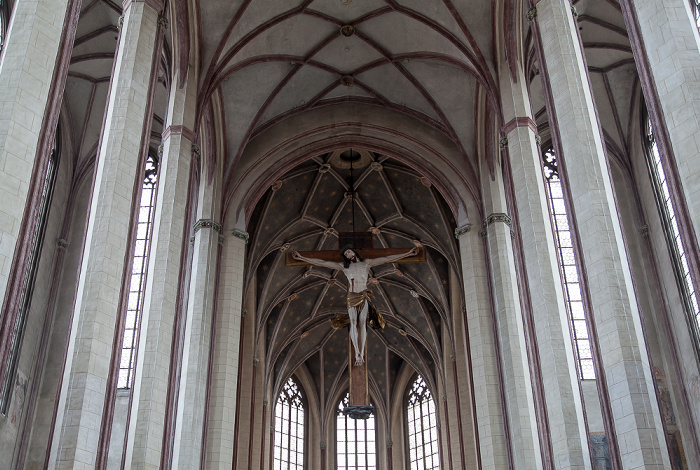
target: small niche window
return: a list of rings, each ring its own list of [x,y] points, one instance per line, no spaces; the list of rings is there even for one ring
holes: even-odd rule
[[[138,332],[143,305],[150,247],[157,186],[157,178],[158,162],[155,157],[149,155],[146,162],[145,174],[142,187],[135,245],[128,296],[126,317],[119,368],[118,383],[117,388],[127,389],[131,387],[135,362],[136,347],[138,342]]]
[[[655,139],[651,123],[648,119],[646,125],[647,149],[647,161],[650,175],[668,247],[673,263],[674,271],[684,306],[688,315],[692,333],[697,345],[700,337],[700,310],[698,304],[698,299],[690,273],[687,258],[680,235],[676,214],[674,210],[666,177],[661,161],[660,154]]]
[[[376,457],[375,417],[371,415],[367,420],[349,418],[342,413],[343,409],[349,405],[349,393],[340,401],[336,413],[336,446],[337,470],[373,470],[377,468]]]
[[[290,378],[285,385],[277,401],[275,409],[274,460],[273,470],[303,470],[304,466],[304,408],[301,394],[298,385]]]
[[[440,470],[439,455],[436,405],[424,379],[418,375],[407,395],[407,413],[409,460],[411,470]]]
[[[549,201],[550,214],[554,225],[554,235],[560,269],[563,280],[564,293],[570,320],[570,327],[573,338],[576,357],[578,364],[578,371],[581,379],[595,379],[595,373],[584,306],[582,298],[582,293],[575,251],[573,247],[566,204],[554,149],[550,146],[543,154],[544,173]]]

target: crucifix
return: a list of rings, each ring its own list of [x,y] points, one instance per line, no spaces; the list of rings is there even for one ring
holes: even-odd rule
[[[371,303],[372,292],[367,287],[370,268],[388,263],[425,261],[425,252],[418,241],[414,241],[415,247],[408,249],[358,249],[349,244],[338,251],[332,250],[320,251],[294,252],[286,254],[286,266],[314,265],[342,271],[348,280],[347,305],[349,324],[343,321],[342,314],[333,319],[334,327],[349,326],[351,344],[349,349],[350,379],[350,407],[359,412],[355,416],[366,419],[371,412],[369,401],[368,374],[365,360],[368,319],[373,328],[384,328],[384,321]],[[351,361],[353,348],[355,353],[355,360]],[[351,409],[350,416],[354,417]]]
[[[343,271],[348,281],[347,298],[347,314],[339,314],[332,321],[334,329],[349,326],[350,405],[343,412],[354,419],[367,419],[373,412],[369,399],[368,372],[365,358],[367,350],[366,342],[368,322],[375,329],[384,327],[384,321],[371,302],[372,291],[367,287],[371,267],[389,263],[426,261],[425,251],[419,241],[414,240],[414,247],[409,249],[372,249],[372,232],[355,232],[355,204],[356,194],[354,186],[353,164],[361,159],[361,154],[351,149],[340,154],[340,160],[348,164],[350,171],[350,197],[352,213],[352,232],[339,235],[339,250],[297,252],[287,253],[285,261],[287,266],[315,265]]]

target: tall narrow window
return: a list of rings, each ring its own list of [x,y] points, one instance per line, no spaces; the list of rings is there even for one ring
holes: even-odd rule
[[[344,415],[341,411],[349,405],[349,393],[340,402],[337,410],[336,427],[336,442],[337,470],[376,469],[375,419],[373,415],[366,420],[358,419],[353,419]]]
[[[141,195],[136,238],[128,297],[126,317],[119,370],[118,383],[118,388],[130,388],[132,382],[136,348],[138,339],[138,331],[143,305],[147,269],[155,204],[157,180],[157,161],[154,156],[147,157],[145,173]]]
[[[695,23],[699,30],[700,28],[700,0],[689,0],[692,14],[693,14],[693,18]]]
[[[554,151],[550,146],[543,154],[544,171],[549,200],[549,207],[554,226],[554,233],[560,267],[563,279],[564,294],[571,322],[571,328],[578,365],[579,374],[581,379],[595,379],[595,373],[587,327],[578,270],[576,262],[576,257],[573,247],[566,205],[561,181],[558,170],[556,155]]]
[[[7,368],[5,378],[0,395],[0,409],[3,415],[7,413],[11,396],[11,391],[14,383],[26,322],[30,309],[33,290],[39,264],[54,186],[59,148],[58,137],[61,131],[57,130],[56,135],[44,178],[37,222],[33,234],[33,242],[29,256],[27,270],[25,274],[19,306],[19,311],[16,318],[13,330],[8,363],[2,366]]]
[[[429,390],[422,377],[418,376],[414,382],[407,396],[407,415],[410,469],[415,470],[436,470],[440,468],[439,463],[438,436],[435,403]]]
[[[304,410],[302,398],[299,388],[295,382],[290,378],[285,385],[278,399],[275,409],[274,460],[273,470],[303,470],[304,466]]]
[[[668,185],[651,124],[647,119],[647,126],[646,131],[648,143],[647,161],[659,211],[672,260],[682,299],[689,318],[694,337],[697,345],[700,338],[700,311],[697,296],[691,276],[686,255],[681,238],[676,216],[671,199]]]

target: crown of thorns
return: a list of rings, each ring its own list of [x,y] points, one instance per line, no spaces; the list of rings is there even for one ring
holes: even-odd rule
[[[355,246],[352,244],[346,244],[340,251],[341,255],[344,255],[345,251],[350,250],[352,250],[356,255],[357,253]]]

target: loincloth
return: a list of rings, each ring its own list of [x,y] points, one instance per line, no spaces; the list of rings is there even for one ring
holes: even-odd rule
[[[359,293],[348,292],[347,299],[347,305],[348,309],[355,308],[358,313],[358,318],[360,313],[364,308],[366,304],[368,308],[368,313],[367,322],[370,327],[374,329],[383,329],[385,325],[385,321],[381,315],[371,302],[371,298],[372,294],[371,290],[367,289]],[[331,324],[334,329],[340,329],[349,325],[350,321],[349,314],[345,313],[337,315],[331,319]]]

